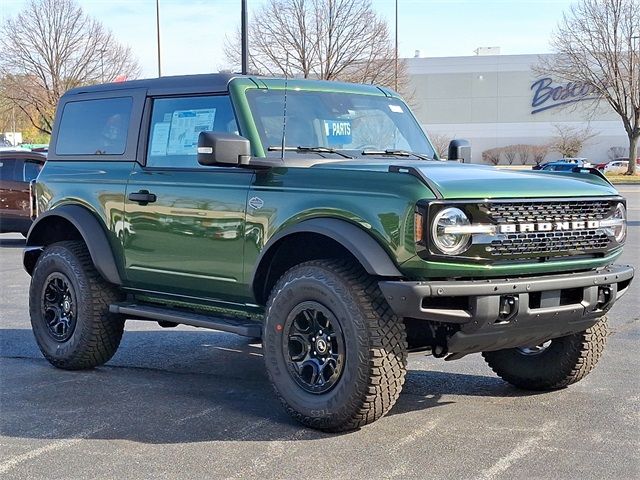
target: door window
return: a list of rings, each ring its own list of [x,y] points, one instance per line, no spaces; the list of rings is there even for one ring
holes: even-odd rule
[[[22,181],[29,183],[32,180],[36,179],[42,167],[41,163],[30,161],[25,161],[23,169]]]
[[[199,133],[203,131],[213,131],[231,133],[238,133],[238,127],[229,96],[210,96],[167,98],[154,99],[147,150],[146,165],[152,167],[160,167],[191,168],[201,167],[197,161],[197,145]]]

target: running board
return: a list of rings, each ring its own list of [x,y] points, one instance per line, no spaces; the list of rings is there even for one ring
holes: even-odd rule
[[[111,313],[123,315],[130,319],[143,320],[172,322],[177,324],[181,324],[233,333],[247,337],[258,338],[262,337],[262,327],[260,323],[254,321],[229,317],[216,317],[202,314],[180,311],[175,309],[158,307],[131,303],[110,304],[109,310]]]

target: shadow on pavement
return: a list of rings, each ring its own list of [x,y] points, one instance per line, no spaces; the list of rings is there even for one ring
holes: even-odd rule
[[[95,370],[72,372],[53,368],[38,354],[30,329],[5,329],[0,331],[0,399],[2,407],[0,433],[5,436],[25,438],[63,438],[116,439],[155,444],[213,441],[263,441],[325,438],[326,434],[302,427],[285,413],[269,385],[258,345],[247,344],[245,339],[228,334],[184,331],[126,331],[119,351],[111,362]],[[450,395],[500,397],[520,394],[495,377],[428,371],[409,371],[403,393],[389,415],[400,415],[408,412],[446,406],[456,401],[442,399]]]

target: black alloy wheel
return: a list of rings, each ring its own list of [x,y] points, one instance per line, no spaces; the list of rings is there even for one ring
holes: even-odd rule
[[[55,340],[60,343],[68,341],[71,337],[75,329],[77,317],[76,300],[76,295],[71,282],[62,272],[54,272],[49,275],[46,280],[41,299],[41,312],[42,318],[46,324],[48,334]]]
[[[338,381],[343,370],[345,360],[343,331],[336,316],[326,307],[316,301],[304,301],[291,311],[284,324],[284,334],[287,341],[282,343],[283,351],[289,373],[297,384],[304,390],[310,393],[321,394],[330,390]]]

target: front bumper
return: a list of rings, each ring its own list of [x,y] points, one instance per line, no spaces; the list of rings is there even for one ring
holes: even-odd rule
[[[468,353],[536,344],[554,338],[582,331],[595,324],[627,290],[634,275],[634,268],[628,265],[614,265],[600,269],[578,273],[503,279],[432,281],[380,281],[379,286],[391,308],[398,317],[419,319],[448,324],[458,325],[446,344],[449,353]]]

